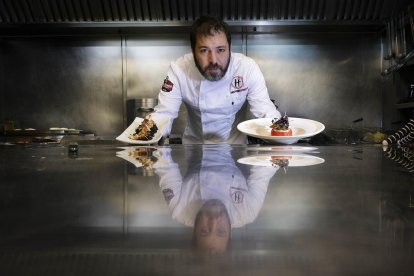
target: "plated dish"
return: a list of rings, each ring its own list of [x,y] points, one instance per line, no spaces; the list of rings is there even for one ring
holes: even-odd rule
[[[311,137],[321,132],[325,129],[325,126],[320,122],[308,119],[289,117],[289,124],[292,131],[292,136],[272,136],[270,127],[272,123],[272,118],[261,118],[248,120],[238,124],[237,129],[243,133],[252,137],[259,138],[270,144],[292,144],[296,143],[301,139]]]
[[[157,143],[162,137],[163,134],[169,122],[169,119],[165,118],[166,119],[160,119],[154,120],[156,124],[158,129],[156,133],[154,135],[151,140],[135,140],[130,138],[132,134],[134,134],[136,130],[140,125],[144,119],[144,118],[137,117],[125,131],[117,137],[116,136],[116,140],[127,143],[131,144],[146,145]]]
[[[274,154],[269,154],[250,156],[244,157],[237,160],[237,162],[243,164],[256,166],[273,167],[277,166],[280,167],[294,167],[309,166],[324,163],[325,160],[322,158],[310,155],[304,154],[280,154],[276,153]]]

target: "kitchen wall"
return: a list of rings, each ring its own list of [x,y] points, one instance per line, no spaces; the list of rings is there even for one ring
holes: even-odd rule
[[[364,118],[358,126],[381,127],[381,86],[380,65],[381,50],[379,40],[375,34],[325,33],[327,34],[277,34],[249,36],[247,54],[257,60],[267,80],[270,93],[273,98],[277,100],[280,111],[285,112],[291,116],[314,119],[324,123],[328,127],[354,127],[353,121],[360,118]]]
[[[120,38],[107,38],[59,37],[55,38],[42,37],[38,38],[13,38],[0,40],[0,55],[2,60],[0,70],[1,79],[0,88],[3,99],[1,105],[1,117],[3,121],[7,119],[14,121],[17,128],[24,128],[47,129],[51,127],[64,127],[95,131],[102,135],[116,135],[123,127],[123,114],[124,106],[122,84],[122,65],[121,42]]]
[[[84,36],[13,38],[0,38],[0,78],[1,120],[11,119],[15,121],[17,127],[43,129],[51,127],[68,127],[95,131],[98,135],[114,137],[126,128],[126,100],[145,97],[156,97],[171,61],[190,50],[187,34],[130,35],[124,36]],[[279,33],[237,34],[233,36],[233,51],[246,53],[257,61],[266,79],[271,98],[275,99],[281,111],[291,116],[314,119],[322,122],[329,128],[371,127],[378,128],[382,126],[382,80],[380,75],[382,54],[380,37],[374,33]],[[185,122],[185,110],[184,107],[174,125],[173,132],[181,133]],[[360,118],[364,119],[356,124],[352,122]]]

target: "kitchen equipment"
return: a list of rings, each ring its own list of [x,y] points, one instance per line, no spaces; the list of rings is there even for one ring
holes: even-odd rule
[[[44,143],[48,144],[53,143],[60,143],[64,137],[71,137],[76,138],[88,136],[89,137],[95,137],[95,133],[91,131],[87,131],[75,129],[61,128],[57,128],[53,127],[46,130],[39,130],[31,128],[23,129],[15,129],[5,132],[3,139],[7,142],[14,144],[33,144]]]
[[[384,55],[384,60],[390,60],[393,56],[393,50],[391,34],[391,24],[390,22],[386,22],[386,29],[387,39],[388,53],[385,57]]]
[[[406,48],[405,29],[405,23],[404,14],[402,14],[401,17],[397,17],[397,20],[399,24],[400,38],[399,52],[397,56],[396,57],[397,61],[400,62],[406,57]]]
[[[127,124],[129,125],[134,121],[136,117],[145,118],[145,116],[153,112],[154,111],[154,107],[158,104],[158,99],[154,98],[141,98],[139,99],[133,99],[127,100]]]
[[[412,101],[413,99],[414,101],[414,84],[410,84],[410,87],[408,95],[408,100]]]
[[[7,119],[4,123],[4,132],[5,134],[9,132],[14,130],[14,121],[8,120]]]

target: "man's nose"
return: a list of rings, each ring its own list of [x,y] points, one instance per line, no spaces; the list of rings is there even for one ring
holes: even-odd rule
[[[210,52],[209,53],[209,63],[211,64],[215,64],[217,60],[216,54],[212,51]]]
[[[208,219],[208,223],[207,223],[209,231],[212,232],[213,232],[216,227],[217,227],[218,221],[217,217],[211,217]]]

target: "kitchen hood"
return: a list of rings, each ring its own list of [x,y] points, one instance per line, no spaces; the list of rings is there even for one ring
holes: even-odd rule
[[[363,26],[367,28],[377,28],[384,25],[385,20],[407,10],[414,2],[414,0],[274,0],[0,0],[0,34],[18,33],[26,28],[30,28],[35,32],[45,28],[68,28],[72,27],[91,28],[105,27],[126,29],[130,28],[167,27],[187,27],[200,15],[207,14],[220,16],[232,26],[332,26],[336,27],[347,26]]]

